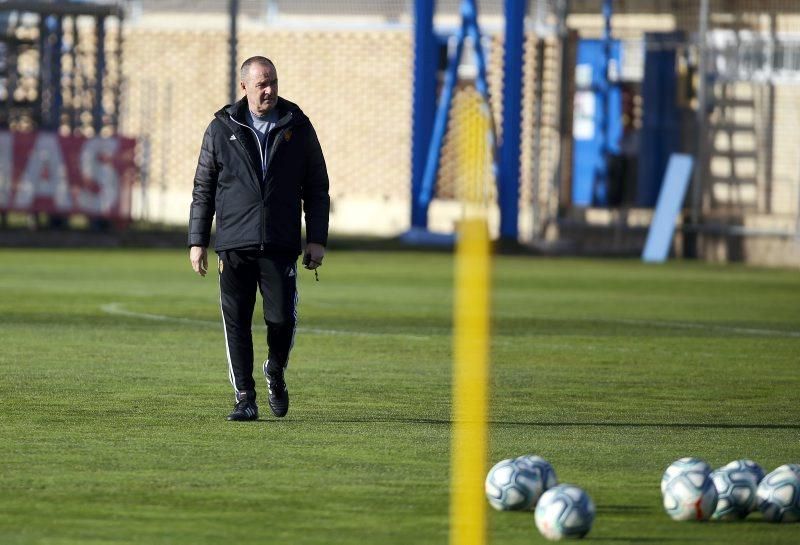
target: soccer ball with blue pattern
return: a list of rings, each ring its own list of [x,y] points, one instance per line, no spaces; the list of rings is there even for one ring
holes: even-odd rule
[[[788,463],[790,464],[785,464],[775,469],[774,472],[785,470],[789,470],[796,474],[800,477],[800,464],[792,463]]]
[[[716,509],[718,497],[717,490],[709,474],[701,467],[694,470],[690,470],[675,474],[667,481],[662,483],[664,509],[672,519],[681,521],[690,520],[704,521],[709,519]]]
[[[536,526],[542,535],[549,540],[556,541],[565,538],[582,538],[590,531],[595,515],[595,505],[587,493],[582,489],[574,485],[562,484],[554,487],[543,493],[536,507],[534,516]]]
[[[759,464],[749,459],[738,459],[727,464],[721,469],[729,469],[742,472],[750,472],[756,480],[757,485],[765,477],[765,472]]]
[[[514,459],[517,463],[527,466],[527,468],[537,474],[542,485],[536,499],[538,502],[538,497],[545,491],[551,488],[557,484],[557,477],[553,466],[545,459],[539,456],[533,455],[524,455]]]
[[[662,476],[661,483],[661,490],[663,495],[668,482],[674,477],[682,473],[695,473],[702,474],[706,476],[710,475],[712,470],[710,465],[702,459],[694,457],[684,457],[672,463],[665,471]]]
[[[485,480],[485,493],[490,504],[494,509],[502,511],[513,510],[526,510],[534,507],[543,490],[543,482],[540,473],[528,464],[517,459],[507,459],[499,462],[490,469]]]
[[[766,520],[773,522],[793,522],[800,521],[800,471],[794,472],[789,464],[788,467],[782,466],[764,477],[757,489],[757,495],[758,507]]]
[[[758,485],[758,480],[756,474],[739,466],[730,467],[730,464],[711,473],[711,478],[718,494],[718,500],[712,518],[716,520],[735,520],[744,518],[752,511],[756,509],[756,492]]]

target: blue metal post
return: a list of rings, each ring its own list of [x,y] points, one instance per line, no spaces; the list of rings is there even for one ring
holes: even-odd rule
[[[602,108],[599,131],[600,138],[601,160],[595,171],[595,182],[593,190],[593,200],[595,204],[604,204],[608,202],[609,186],[609,175],[608,171],[610,162],[611,146],[609,130],[610,124],[609,116],[611,112],[610,101],[610,92],[611,82],[609,76],[609,68],[611,57],[611,51],[612,41],[611,34],[612,0],[604,0],[602,10],[604,20],[603,43],[603,75],[600,86],[600,103]]]
[[[464,37],[467,29],[462,25],[457,36],[457,44],[455,54],[450,57],[440,98],[435,114],[433,130],[425,163],[417,204],[427,216],[428,207],[433,197],[441,150],[446,130],[447,121],[457,79],[457,68],[463,51]]]
[[[427,226],[427,211],[434,194],[436,178],[447,121],[458,75],[458,67],[463,51],[465,39],[468,35],[473,39],[478,68],[477,88],[488,100],[488,85],[486,75],[486,61],[480,41],[480,33],[477,22],[477,9],[476,0],[462,0],[461,5],[462,23],[456,35],[456,50],[449,58],[443,86],[434,117],[432,134],[429,140],[422,177],[417,187],[412,186],[412,219],[417,219],[419,223],[412,223],[412,229]]]
[[[437,45],[433,28],[433,16],[435,8],[435,0],[415,0],[415,33],[413,99],[412,155],[411,206],[411,227],[427,229],[427,207],[420,203],[420,196],[428,151],[433,130],[433,121],[436,108],[436,97]]]
[[[476,80],[476,89],[488,102],[488,85],[486,59],[483,49],[477,18],[477,6],[473,0],[462,2],[461,13],[466,34],[472,39],[478,73]]]
[[[524,36],[524,22],[527,0],[505,0],[505,19],[506,23],[504,61],[502,140],[500,146],[500,162],[498,170],[498,192],[500,211],[500,238],[517,240],[518,234],[521,122],[522,96],[522,79]]]

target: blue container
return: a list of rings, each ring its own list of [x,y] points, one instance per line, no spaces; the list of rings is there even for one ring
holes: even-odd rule
[[[573,116],[573,162],[572,203],[576,206],[607,206],[609,194],[608,181],[608,155],[618,153],[623,130],[622,119],[622,99],[620,87],[608,79],[606,72],[605,47],[604,40],[579,40],[577,51],[576,70],[576,87]],[[619,73],[621,46],[619,40],[611,40],[609,50],[609,74]]]
[[[677,92],[676,45],[684,41],[683,33],[645,33],[645,56],[644,77],[642,85],[643,115],[639,146],[636,202],[638,206],[655,207],[670,154],[680,151],[680,111],[678,107]]]

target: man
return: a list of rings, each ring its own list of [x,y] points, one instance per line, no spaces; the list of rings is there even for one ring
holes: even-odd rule
[[[284,377],[295,335],[297,294],[296,289],[297,259],[301,252],[301,208],[306,220],[306,248],[303,262],[307,269],[315,269],[322,264],[327,242],[329,209],[328,178],[325,162],[314,128],[298,106],[279,96],[276,67],[268,58],[258,56],[247,59],[241,66],[241,88],[245,95],[241,100],[218,111],[204,134],[193,189],[188,238],[191,265],[196,273],[205,277],[212,219],[216,213],[215,249],[218,255],[220,298],[230,379],[235,395],[235,407],[227,419],[235,421],[257,420],[258,411],[253,373],[254,360],[251,324],[257,286],[262,295],[264,319],[267,325],[268,356],[263,368],[267,382],[269,406],[275,416],[285,417],[289,406],[289,396]]]

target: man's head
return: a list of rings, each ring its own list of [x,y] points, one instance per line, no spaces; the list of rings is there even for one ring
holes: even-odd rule
[[[277,104],[278,92],[278,82],[276,69],[271,60],[262,56],[254,56],[245,60],[241,67],[240,74],[240,86],[246,95],[250,111],[258,116],[262,116],[269,112]]]

